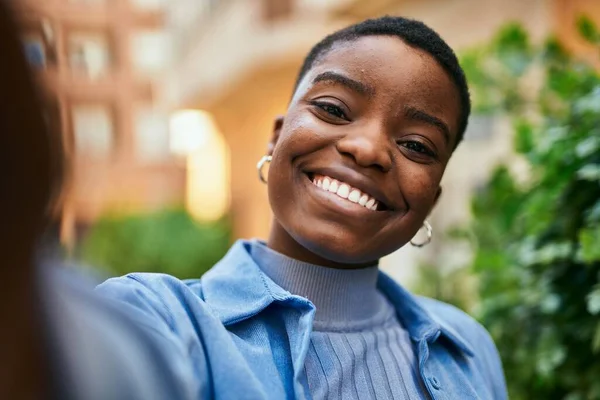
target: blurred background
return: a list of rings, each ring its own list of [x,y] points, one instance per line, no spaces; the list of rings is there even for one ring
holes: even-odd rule
[[[390,14],[420,19],[437,31],[456,50],[469,77],[475,107],[465,139],[453,157],[444,177],[444,194],[431,218],[435,240],[422,250],[407,246],[382,260],[382,268],[415,291],[453,303],[477,316],[491,330],[503,358],[513,398],[600,399],[600,284],[600,80],[597,73],[600,66],[600,0],[38,0],[13,0],[23,26],[23,47],[45,90],[48,121],[63,134],[66,155],[71,163],[71,179],[56,214],[55,239],[68,257],[115,275],[133,271],[164,271],[182,278],[197,277],[213,265],[236,238],[266,237],[272,219],[265,188],[258,180],[255,165],[265,151],[275,116],[284,113],[299,66],[310,47],[334,30],[366,18]]]

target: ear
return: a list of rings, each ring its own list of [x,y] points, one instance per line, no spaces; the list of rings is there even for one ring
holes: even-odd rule
[[[271,139],[268,144],[267,153],[267,155],[272,155],[275,147],[279,139],[280,134],[284,121],[284,116],[280,115],[275,118],[274,122],[273,131]]]

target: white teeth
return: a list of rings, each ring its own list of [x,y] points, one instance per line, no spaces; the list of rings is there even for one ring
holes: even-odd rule
[[[345,184],[342,183],[338,189],[337,191],[337,195],[343,198],[348,198],[348,197],[350,190],[349,186]]]
[[[357,189],[353,189],[348,196],[348,200],[353,201],[351,202],[358,203],[359,201],[360,196],[361,198],[361,193]],[[339,195],[339,192],[338,193]]]
[[[336,193],[337,193],[338,186],[338,182],[334,180],[333,180],[328,188],[329,192]]]
[[[368,209],[376,211],[378,207],[378,201],[368,195],[363,193],[359,190],[354,188],[347,184],[325,176],[315,176],[312,182],[314,185],[324,190],[335,194],[340,197],[348,200],[356,204],[363,206]]]

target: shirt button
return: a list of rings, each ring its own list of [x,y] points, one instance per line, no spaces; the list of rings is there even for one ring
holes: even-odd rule
[[[431,385],[435,390],[439,390],[441,387],[441,385],[439,381],[436,377],[431,377],[430,376],[429,381]]]

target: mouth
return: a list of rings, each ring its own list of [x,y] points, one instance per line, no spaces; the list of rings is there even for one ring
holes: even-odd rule
[[[309,179],[314,186],[326,192],[333,194],[342,199],[372,211],[389,211],[390,209],[387,205],[370,194],[362,191],[359,189],[351,186],[350,184],[328,176],[316,174],[307,174]]]

